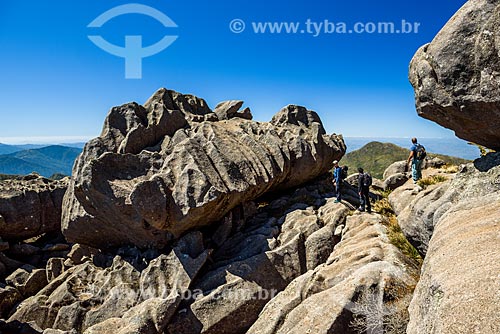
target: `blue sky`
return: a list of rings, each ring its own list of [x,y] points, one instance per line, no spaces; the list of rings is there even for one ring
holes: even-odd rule
[[[336,1],[295,1],[257,0],[240,2],[232,1],[170,0],[136,1],[156,8],[177,23],[178,28],[167,28],[153,18],[137,14],[122,15],[109,21],[100,28],[87,28],[88,24],[102,13],[116,6],[132,3],[127,1],[79,0],[24,1],[2,0],[0,4],[0,67],[0,95],[3,106],[0,127],[0,141],[9,141],[7,137],[47,137],[79,140],[99,134],[106,114],[111,107],[132,101],[143,103],[161,86],[205,98],[212,108],[223,99],[242,99],[252,109],[255,120],[267,121],[286,104],[299,104],[318,111],[329,133],[341,133],[347,136],[386,137],[452,137],[453,133],[417,116],[414,107],[413,91],[407,79],[408,63],[418,47],[431,40],[452,15],[464,4],[466,0],[428,1]],[[357,22],[394,22],[399,25],[402,20],[421,23],[418,34],[322,34],[316,37],[306,34],[254,34],[251,22],[304,22],[308,19],[317,22],[345,22],[349,27]],[[124,35],[142,35],[144,46],[154,44],[166,35],[178,35],[178,39],[167,49],[142,61],[142,79],[124,79],[124,59],[106,53],[91,42],[87,36],[96,34],[117,45],[124,45]],[[246,21],[246,30],[238,35],[230,31],[229,23],[236,18]]]

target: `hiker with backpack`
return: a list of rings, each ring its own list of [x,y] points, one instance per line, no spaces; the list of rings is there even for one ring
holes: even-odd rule
[[[359,167],[358,170],[359,174],[358,175],[358,192],[360,200],[360,206],[358,209],[358,211],[364,212],[366,206],[366,211],[371,214],[371,205],[369,197],[369,189],[372,184],[372,178],[370,174],[364,172],[363,168]]]
[[[347,166],[345,166],[341,168],[337,160],[336,160],[334,161],[333,162],[334,168],[333,173],[335,188],[335,194],[336,198],[335,203],[339,203],[342,199],[341,189],[343,181],[346,177],[347,171],[348,170]]]
[[[413,182],[416,184],[422,177],[421,169],[423,160],[425,159],[427,154],[424,146],[418,143],[417,138],[412,138],[412,145],[410,149],[410,154],[407,160],[408,165],[412,160],[411,168],[412,166],[412,174]]]

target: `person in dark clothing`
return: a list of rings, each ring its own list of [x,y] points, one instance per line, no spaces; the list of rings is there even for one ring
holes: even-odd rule
[[[359,175],[358,176],[358,192],[360,199],[360,206],[358,209],[359,211],[364,212],[366,206],[366,211],[371,214],[371,205],[369,197],[369,185],[366,185],[365,178],[366,176],[362,167],[358,168]]]
[[[336,199],[335,203],[341,202],[342,198],[341,192],[342,180],[342,169],[339,165],[337,160],[336,159],[333,163],[334,167],[333,173],[335,188],[335,193]]]

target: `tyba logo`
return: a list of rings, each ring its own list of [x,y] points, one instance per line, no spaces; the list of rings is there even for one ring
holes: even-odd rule
[[[97,46],[103,50],[111,54],[125,59],[125,79],[138,79],[142,78],[142,59],[159,53],[171,45],[179,36],[165,36],[158,42],[152,45],[145,47],[142,46],[142,36],[130,35],[125,35],[125,46],[123,47],[112,44],[107,41],[102,37],[97,35],[89,35],[88,38]],[[141,14],[154,18],[168,28],[177,28],[176,23],[163,13],[154,8],[140,4],[128,4],[115,7],[101,14],[88,25],[89,28],[97,28],[102,27],[105,23],[114,18],[122,15],[131,14]]]

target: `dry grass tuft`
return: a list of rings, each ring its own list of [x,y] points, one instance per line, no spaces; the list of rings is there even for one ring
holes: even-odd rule
[[[411,301],[415,286],[407,286],[400,282],[394,282],[394,284],[389,284],[384,287],[383,293],[374,288],[369,289],[363,292],[352,309],[353,319],[349,326],[359,333],[373,333],[396,334],[405,334],[409,320],[409,315],[408,308]]]
[[[458,173],[459,169],[459,166],[455,165],[446,165],[441,168],[441,169],[444,173],[451,174],[453,174]]]
[[[425,189],[427,187],[431,185],[441,183],[447,181],[447,178],[441,175],[432,175],[434,176],[427,177],[419,180],[417,183],[419,186]]]

